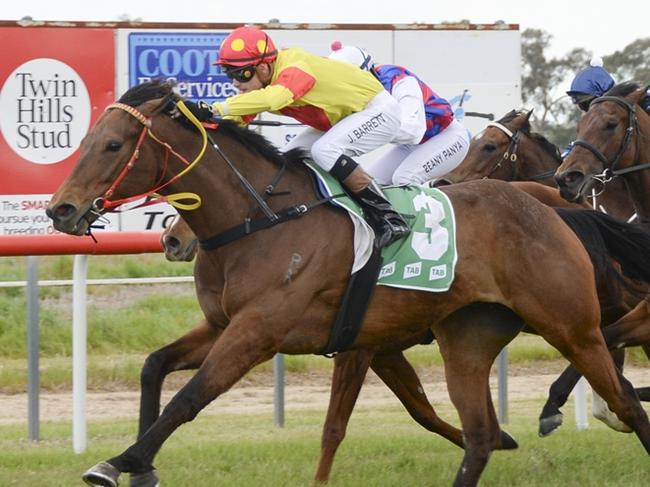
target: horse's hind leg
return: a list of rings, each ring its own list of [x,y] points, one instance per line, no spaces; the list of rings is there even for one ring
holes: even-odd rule
[[[424,389],[415,371],[402,352],[375,354],[370,367],[392,391],[402,403],[413,419],[426,429],[442,436],[458,446],[463,447],[462,432],[438,417],[425,394]]]
[[[330,399],[323,431],[321,443],[321,452],[319,462],[315,476],[315,482],[324,483],[328,481],[335,454],[340,444],[344,438],[348,422],[362,386],[374,352],[363,350],[355,350],[335,355],[334,368],[331,389]]]
[[[522,327],[521,321],[508,309],[499,305],[486,305],[468,307],[454,314],[435,326],[434,333],[437,339],[444,359],[446,379],[450,397],[459,414],[461,420],[465,447],[465,455],[454,482],[455,487],[469,487],[477,484],[493,450],[497,448],[501,440],[500,430],[489,390],[489,376],[491,367],[496,357],[503,347],[513,339]]]
[[[646,450],[650,455],[650,426],[647,415],[641,406],[632,385],[627,381],[616,367],[607,351],[602,335],[598,328],[588,329],[581,328],[581,323],[574,326],[567,326],[566,330],[571,330],[573,334],[569,336],[559,333],[544,337],[570,360],[589,382],[593,389],[604,399],[620,420],[634,430]]]

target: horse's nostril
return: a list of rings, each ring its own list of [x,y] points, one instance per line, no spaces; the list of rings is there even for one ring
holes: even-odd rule
[[[48,208],[46,211],[47,216],[53,220],[57,220],[62,221],[71,218],[75,214],[77,210],[75,206],[71,204],[61,204],[52,209]]]
[[[176,237],[170,236],[166,236],[164,240],[164,245],[168,250],[173,251],[177,251],[180,246],[180,242]]]

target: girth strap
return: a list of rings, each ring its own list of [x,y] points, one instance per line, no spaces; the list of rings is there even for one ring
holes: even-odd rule
[[[351,276],[337,314],[330,336],[329,342],[320,354],[330,356],[336,353],[347,351],[353,344],[359,332],[371,298],[373,294],[383,262],[380,249],[375,246],[371,255],[365,266]]]
[[[204,240],[200,240],[199,244],[202,249],[208,251],[213,250],[238,239],[259,231],[302,216],[312,209],[342,195],[335,195],[330,197],[321,199],[309,204],[304,204],[284,209],[276,213],[277,218],[273,219],[268,218],[264,218],[253,220],[247,218],[243,223],[230,228],[214,236]]]

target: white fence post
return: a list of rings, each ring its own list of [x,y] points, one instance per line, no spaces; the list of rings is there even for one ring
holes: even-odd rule
[[[78,454],[84,452],[87,446],[86,423],[86,389],[87,343],[87,311],[86,307],[87,299],[86,279],[87,275],[87,255],[75,255],[73,271],[73,446],[74,452]]]
[[[575,414],[576,426],[578,430],[583,430],[588,428],[588,422],[586,402],[586,380],[582,376],[574,388],[573,392],[574,394]]]

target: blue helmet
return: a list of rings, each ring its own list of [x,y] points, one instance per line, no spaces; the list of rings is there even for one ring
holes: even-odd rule
[[[573,97],[581,95],[590,95],[596,97],[600,97],[613,86],[615,82],[611,75],[603,68],[601,59],[596,58],[591,61],[591,65],[578,73],[572,82],[570,90],[566,92],[569,96]]]

